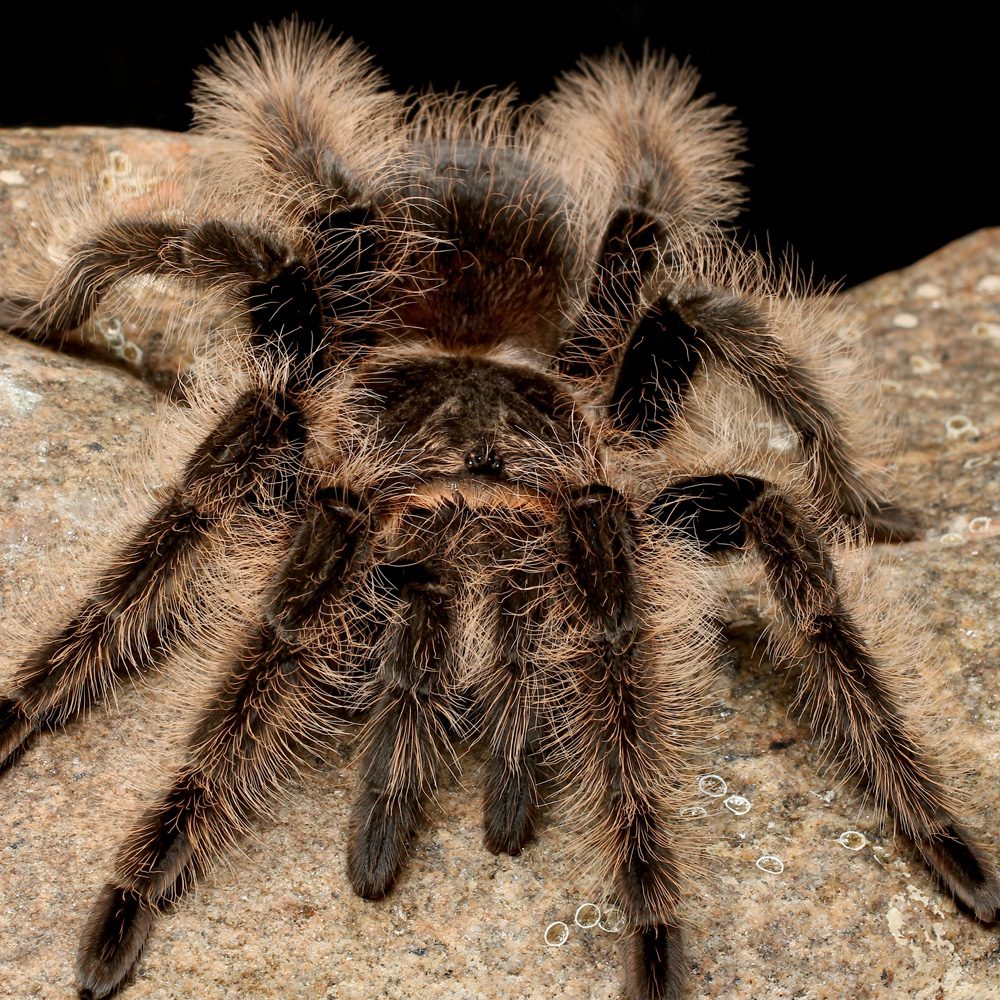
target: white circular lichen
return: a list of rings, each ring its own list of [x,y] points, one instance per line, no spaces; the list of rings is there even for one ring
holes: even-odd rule
[[[989,339],[1000,340],[1000,324],[982,321],[975,323],[972,327],[972,332],[975,337],[982,339]]]
[[[544,931],[544,940],[546,945],[550,947],[560,947],[565,944],[569,937],[569,926],[564,922],[560,921],[556,921],[549,924]]]
[[[736,815],[744,815],[750,811],[751,805],[750,801],[743,796],[734,794],[726,798],[723,804],[727,809]]]
[[[714,774],[706,774],[698,778],[698,789],[701,794],[716,798],[720,798],[726,795],[728,789],[725,781],[721,776]]]
[[[129,341],[124,344],[121,351],[121,355],[123,359],[133,365],[140,365],[143,359],[143,352],[141,347],[133,342]]]
[[[852,851],[859,851],[867,845],[867,839],[863,833],[853,830],[844,831],[837,839],[839,843],[845,848]]]
[[[979,434],[979,430],[968,417],[960,414],[956,414],[947,418],[944,423],[948,439],[954,439],[969,436],[975,436]]]
[[[755,865],[762,871],[773,874],[781,874],[784,870],[784,863],[779,857],[772,855],[765,855],[758,858]]]
[[[574,923],[578,926],[585,929],[589,929],[598,925],[602,916],[600,907],[593,903],[588,902],[580,905],[577,909],[574,915]]]
[[[910,359],[910,366],[913,372],[917,374],[926,374],[940,369],[941,365],[937,362],[920,355],[912,355]]]

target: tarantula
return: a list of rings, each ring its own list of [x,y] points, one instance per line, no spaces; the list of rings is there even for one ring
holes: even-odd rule
[[[569,791],[570,812],[587,827],[580,851],[597,865],[626,913],[625,984],[631,1000],[679,997],[683,989],[682,902],[694,855],[675,817],[691,777],[690,757],[706,733],[704,698],[716,633],[713,565],[747,549],[759,554],[785,641],[799,660],[798,701],[831,751],[909,839],[950,892],[982,921],[995,918],[1000,897],[996,868],[956,818],[948,775],[905,697],[902,671],[875,649],[873,627],[842,589],[832,554],[834,539],[859,531],[879,540],[908,538],[912,524],[865,470],[841,401],[796,328],[811,316],[781,294],[720,229],[735,215],[740,134],[724,110],[695,95],[696,74],[670,60],[611,57],[586,63],[535,106],[515,112],[509,95],[400,97],[388,91],[354,46],[291,22],[234,42],[201,74],[194,108],[214,151],[191,204],[97,222],[34,293],[3,300],[4,325],[38,337],[54,337],[84,322],[116,284],[136,279],[182,279],[238,308],[227,337],[205,338],[205,358],[167,443],[174,477],[98,567],[75,608],[34,641],[0,702],[0,762],[13,764],[40,730],[60,726],[168,658],[217,660],[216,687],[201,708],[174,774],[128,836],[88,920],[77,963],[82,996],[109,997],[131,977],[159,909],[175,902],[327,742],[361,719],[360,785],[348,834],[347,869],[355,892],[374,899],[390,891],[453,740],[479,743],[488,759],[483,807],[486,848],[516,855],[531,838],[547,782]],[[712,394],[718,381],[743,386],[797,437],[800,474],[769,477],[728,442],[697,452],[693,398]]]

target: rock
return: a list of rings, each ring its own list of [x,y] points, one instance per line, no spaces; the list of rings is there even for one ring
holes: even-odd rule
[[[480,761],[469,754],[460,777],[446,774],[398,887],[384,902],[366,902],[353,895],[344,873],[343,848],[355,773],[344,758],[289,794],[276,818],[157,925],[127,998],[392,998],[613,1000],[621,995],[617,935],[574,925],[576,907],[597,900],[572,857],[572,838],[554,814],[522,856],[494,858],[480,846]],[[704,891],[688,908],[692,997],[828,998],[890,996],[953,1000],[987,997],[998,971],[995,933],[958,913],[902,841],[882,832],[872,811],[821,767],[818,747],[789,714],[790,687],[753,646],[758,627],[752,600],[733,633],[739,655],[728,656],[715,687],[716,713],[726,729],[700,765],[750,801],[750,811],[738,816],[706,796],[707,816],[695,819],[707,851]],[[1000,641],[1000,229],[960,240],[920,263],[846,293],[865,321],[900,437],[897,496],[923,519],[920,540],[884,550],[886,583],[916,598],[934,642],[934,670],[946,710],[965,729],[975,775],[967,818],[971,827],[989,833],[1000,826]],[[155,388],[187,363],[156,331],[143,328],[128,336],[142,348],[142,363],[107,363],[105,347],[80,335],[89,357],[74,356],[0,334],[0,616],[8,620],[16,598],[73,572],[74,554],[103,529],[112,467],[139,442],[161,397]],[[131,815],[139,760],[155,741],[156,699],[129,690],[117,706],[42,739],[0,782],[0,971],[10,997],[68,997],[80,928]],[[0,237],[6,250],[0,288],[6,290],[17,249],[9,225],[26,190],[73,169],[107,143],[136,163],[167,159],[187,149],[184,136],[69,129],[48,133],[26,130],[0,135]],[[542,934],[553,920],[570,925],[564,947],[545,947]],[[770,854],[784,862],[780,873],[760,869],[754,862]],[[14,667],[0,647],[0,667]]]
[[[97,215],[154,212],[170,205],[176,193],[176,179],[188,161],[196,162],[201,146],[197,136],[140,129],[109,129],[93,127],[71,127],[56,129],[25,128],[0,132],[0,249],[4,263],[0,295],[21,291],[16,267],[30,259],[28,251],[41,242],[45,255],[56,256],[69,236],[62,225],[68,213],[59,210],[62,204],[96,206]],[[61,346],[115,362],[164,388],[170,388],[180,371],[191,363],[192,343],[200,334],[186,326],[185,291],[165,284],[125,287],[87,323],[65,335]],[[138,324],[132,316],[141,301],[142,319]],[[51,215],[57,220],[53,226],[38,223]]]

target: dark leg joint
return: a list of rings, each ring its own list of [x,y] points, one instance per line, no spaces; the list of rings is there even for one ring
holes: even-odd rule
[[[597,260],[597,270],[589,297],[588,312],[604,323],[614,319],[627,327],[633,324],[643,284],[659,260],[659,248],[667,242],[661,222],[641,208],[625,207],[618,210],[609,222]],[[612,350],[600,335],[589,330],[579,329],[573,333],[561,352],[560,369],[571,378],[585,378],[601,373],[617,360],[618,351]]]
[[[660,444],[673,425],[688,393],[694,376],[708,352],[707,345],[697,330],[664,298],[638,324],[624,352],[617,380],[608,402],[608,410],[614,425],[651,445]]]
[[[683,480],[660,492],[648,507],[648,513],[666,527],[692,541],[707,553],[743,548],[747,543],[745,517],[766,486],[765,481],[752,477],[729,475],[717,475]]]
[[[429,593],[437,591],[444,595],[451,591],[441,583],[440,575],[426,562],[420,563],[408,563],[380,564],[377,568],[379,580],[390,594],[404,601],[410,600],[418,593]]]

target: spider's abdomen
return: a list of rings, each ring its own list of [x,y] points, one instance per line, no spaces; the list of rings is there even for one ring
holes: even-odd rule
[[[435,242],[419,265],[420,292],[406,301],[399,311],[405,326],[449,349],[489,349],[503,343],[549,356],[556,352],[565,330],[565,320],[584,274],[578,236],[570,224],[567,195],[556,180],[521,153],[509,148],[490,148],[466,140],[431,143],[415,152],[417,167],[410,184],[411,210],[417,226]]]

